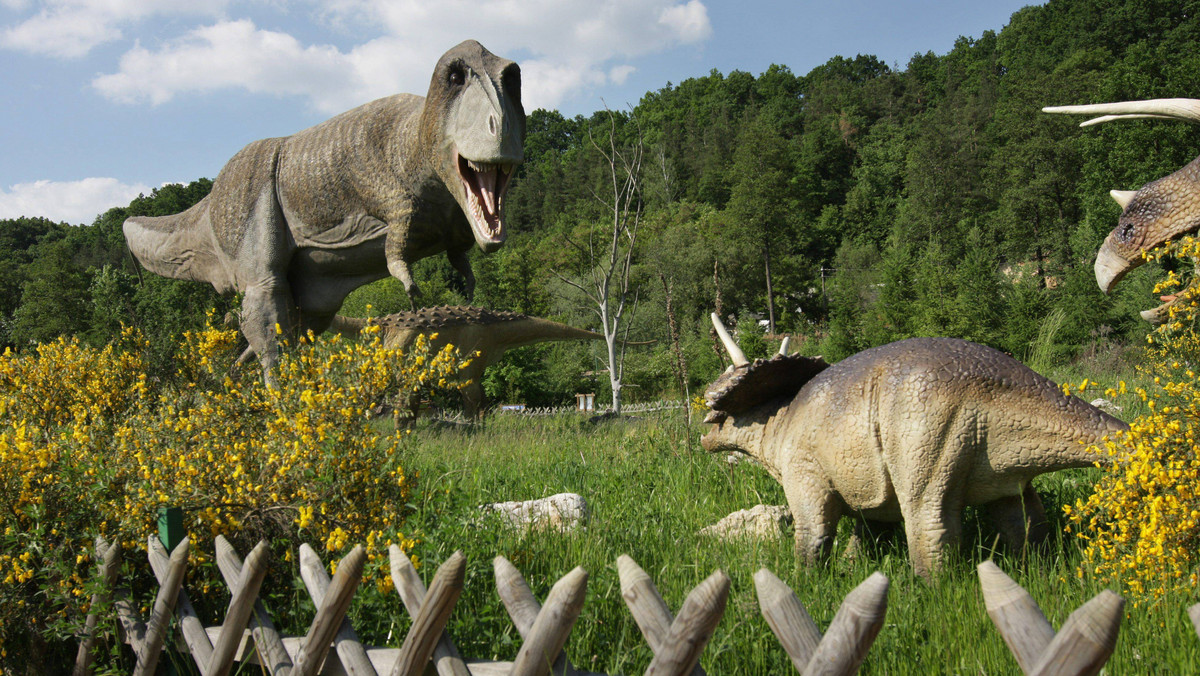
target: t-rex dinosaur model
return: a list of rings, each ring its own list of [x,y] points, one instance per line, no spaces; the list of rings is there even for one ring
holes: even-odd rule
[[[914,338],[863,351],[831,366],[818,357],[788,356],[783,351],[772,359],[749,362],[714,314],[713,321],[735,364],[705,392],[713,427],[700,441],[707,451],[737,450],[756,458],[782,484],[795,524],[796,553],[809,561],[829,553],[840,517],[855,514],[874,521],[904,521],[914,572],[927,577],[940,567],[945,546],[959,539],[964,505],[987,505],[1000,533],[1017,548],[1045,531],[1043,508],[1029,481],[1037,475],[1061,469],[1094,465],[1100,458],[1081,445],[1128,428],[1125,424],[1076,398],[1065,396],[1054,383],[997,350],[954,338]]]
[[[131,251],[147,269],[164,276],[212,283],[219,293],[243,292],[240,327],[249,344],[241,362],[257,353],[268,375],[276,357],[277,332],[287,336],[298,330],[324,332],[349,291],[392,273],[413,297],[417,291],[409,266],[415,261],[445,251],[454,267],[465,276],[469,293],[475,283],[466,255],[473,241],[485,252],[495,251],[506,239],[502,202],[514,168],[522,161],[526,119],[520,97],[520,70],[516,63],[494,56],[475,41],[466,41],[442,55],[434,71],[426,97],[402,94],[373,101],[291,136],[254,141],[234,156],[220,172],[209,195],[189,210],[171,216],[129,218],[122,228]]]
[[[1200,156],[1182,169],[1133,191],[1114,190],[1109,192],[1123,209],[1117,227],[1109,234],[1098,253],[1095,265],[1096,278],[1101,289],[1107,293],[1130,271],[1145,262],[1142,254],[1169,241],[1200,230]],[[1049,107],[1043,108],[1043,112],[1099,115],[1080,124],[1087,126],[1118,119],[1155,118],[1200,122],[1200,99],[1157,99],[1153,100],[1101,104]],[[1142,312],[1140,316],[1154,324],[1160,324],[1169,314],[1170,306],[1186,294],[1180,294],[1159,307]]]
[[[421,335],[431,336],[430,345],[432,351],[440,350],[447,344],[457,347],[464,357],[478,353],[459,374],[460,380],[468,383],[461,389],[464,412],[468,417],[477,417],[482,413],[484,398],[481,381],[485,368],[497,362],[507,350],[537,343],[558,340],[604,340],[604,335],[549,320],[506,311],[497,311],[465,306],[438,306],[411,312],[403,312],[369,320],[336,315],[330,328],[349,337],[355,337],[369,321],[381,325],[383,347],[405,350]]]

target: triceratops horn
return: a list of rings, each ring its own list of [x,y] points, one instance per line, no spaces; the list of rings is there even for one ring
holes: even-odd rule
[[[714,328],[720,337],[724,346],[729,354],[731,360],[735,366],[742,366],[748,364],[749,362],[744,353],[734,341],[715,312],[711,314],[711,318]]]
[[[785,356],[789,355],[788,354],[790,343],[790,336],[785,336],[781,343],[779,351],[779,355]]]
[[[1099,115],[1080,124],[1080,126],[1088,126],[1118,119],[1151,118],[1183,120],[1200,123],[1200,100],[1176,98],[1086,105],[1056,106],[1042,108],[1043,112],[1052,113]]]
[[[1136,191],[1131,191],[1111,190],[1110,195],[1119,205],[1122,209],[1126,208],[1136,194]]]

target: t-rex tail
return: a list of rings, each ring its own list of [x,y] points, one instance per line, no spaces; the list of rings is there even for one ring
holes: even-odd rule
[[[123,231],[128,247],[138,261],[151,272],[166,277],[195,281],[212,282],[220,290],[213,273],[220,267],[215,254],[216,243],[212,240],[212,229],[209,223],[209,201],[207,197],[188,210],[173,215],[153,217],[139,216],[126,219],[123,225]]]

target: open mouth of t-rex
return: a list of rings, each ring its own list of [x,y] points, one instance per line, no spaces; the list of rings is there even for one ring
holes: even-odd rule
[[[515,164],[477,162],[458,155],[457,166],[459,176],[464,186],[467,198],[469,219],[481,246],[485,244],[498,245],[504,242],[506,235],[503,217],[504,197],[508,187]]]

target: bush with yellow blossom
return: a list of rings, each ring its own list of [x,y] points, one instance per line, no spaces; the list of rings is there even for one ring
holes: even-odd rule
[[[1078,576],[1090,575],[1122,584],[1138,602],[1154,601],[1174,592],[1197,589],[1200,563],[1200,446],[1200,386],[1195,375],[1200,367],[1200,310],[1194,285],[1183,289],[1179,276],[1172,272],[1154,291],[1179,295],[1169,308],[1164,322],[1147,336],[1146,359],[1137,368],[1153,385],[1135,390],[1150,411],[1132,422],[1129,432],[1095,449],[1112,460],[1090,497],[1065,507],[1072,531],[1087,544]],[[1146,257],[1156,259],[1171,256],[1186,260],[1200,260],[1200,243],[1190,237],[1158,249]]]
[[[358,342],[309,335],[282,353],[274,387],[264,387],[257,365],[231,373],[237,333],[212,327],[205,330],[186,334],[179,351],[179,377],[159,382],[145,375],[145,341],[132,329],[101,350],[64,338],[21,353],[4,352],[0,362],[0,667],[36,658],[57,663],[74,645],[68,639],[82,622],[94,569],[93,538],[99,534],[124,545],[126,561],[139,562],[161,506],[181,506],[192,545],[188,584],[203,591],[218,580],[212,559],[212,537],[222,533],[245,553],[258,539],[268,539],[280,558],[289,558],[301,542],[308,542],[332,560],[354,544],[365,544],[370,561],[368,575],[384,583],[388,545],[413,546],[401,529],[412,483],[399,463],[407,432],[372,422],[371,409],[387,398],[402,396],[450,379],[465,363],[452,346],[433,354],[424,340],[404,353],[381,346],[377,328],[369,327]]]

